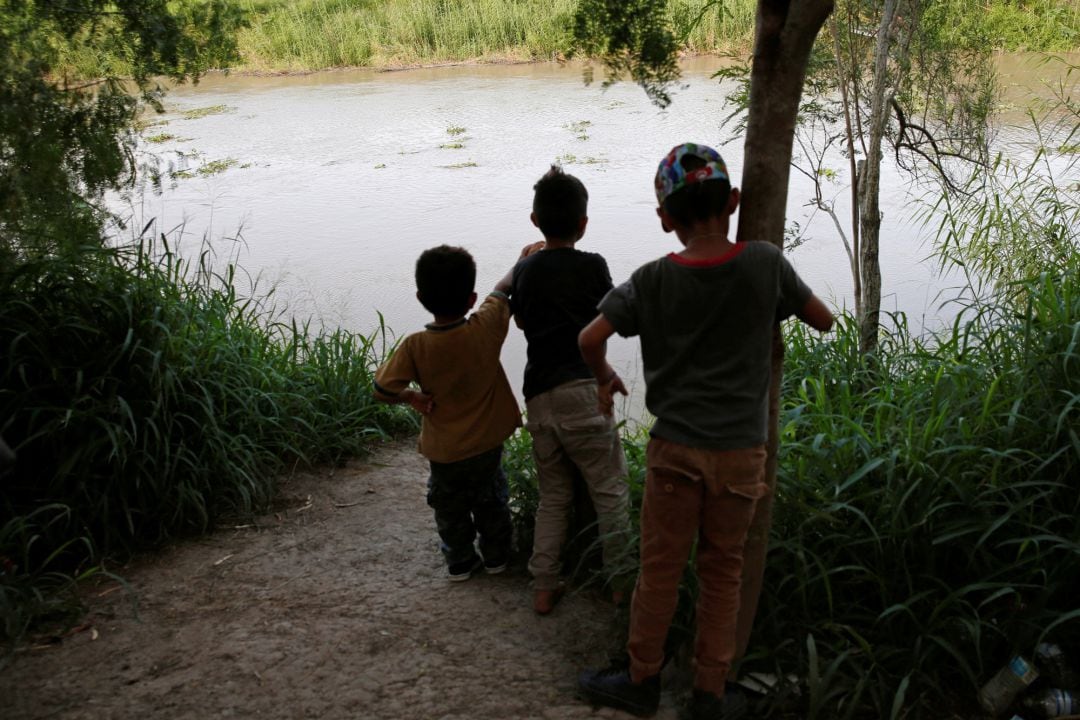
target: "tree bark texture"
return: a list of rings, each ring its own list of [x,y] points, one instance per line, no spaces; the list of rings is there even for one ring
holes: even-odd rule
[[[833,0],[758,0],[751,73],[749,111],[744,150],[744,167],[742,181],[742,200],[737,235],[738,241],[766,241],[783,248],[788,188],[796,119],[809,57],[817,34],[833,9]],[[744,569],[737,629],[736,659],[741,659],[747,647],[762,585],[765,556],[767,551],[774,493],[770,493],[758,503],[744,551]],[[778,325],[774,330],[769,399],[769,428],[766,479],[772,491],[776,489],[780,384],[782,379],[783,344]]]
[[[888,87],[888,66],[891,31],[897,8],[897,0],[885,0],[875,44],[873,86],[871,100],[869,138],[863,175],[859,181],[860,201],[860,214],[862,299],[859,319],[860,351],[865,357],[877,351],[881,294],[881,276],[879,258],[881,216],[879,200],[880,188],[881,147],[889,115],[893,92]]]

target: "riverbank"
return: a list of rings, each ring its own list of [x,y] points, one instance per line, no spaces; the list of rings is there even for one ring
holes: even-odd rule
[[[237,37],[242,70],[306,70],[336,67],[402,68],[450,62],[515,62],[545,60],[568,55],[573,44],[571,30],[578,0],[521,0],[511,3],[494,0],[461,0],[452,4],[435,0],[389,0],[378,3],[332,2],[328,0],[242,0],[235,4],[246,12],[250,23]],[[673,0],[667,13],[673,29],[686,49],[699,52],[750,47],[756,0],[734,0],[709,6],[696,0]]]
[[[295,72],[340,67],[369,67],[377,69],[396,69],[464,62],[526,62],[564,57],[572,53],[574,16],[580,0],[519,0],[510,4],[499,0],[459,0],[453,4],[436,0],[385,0],[379,3],[342,2],[335,0],[239,0],[234,4],[245,13],[250,24],[238,33],[237,40],[241,64],[234,69],[245,72]],[[935,2],[929,27],[952,43],[989,46],[1008,51],[1070,51],[1079,48],[1080,6],[1068,0],[1035,0],[1021,4],[999,0],[988,0],[975,13],[967,2],[951,1]],[[756,0],[727,0],[721,4],[703,0],[669,0],[666,16],[672,33],[684,50],[691,53],[749,52],[753,39]]]
[[[571,592],[550,616],[541,618],[532,611],[528,576],[520,562],[500,576],[480,575],[463,584],[446,581],[430,510],[425,503],[426,462],[415,451],[414,439],[381,445],[370,459],[296,475],[285,481],[269,515],[223,525],[217,532],[144,556],[116,571],[125,577],[128,587],[108,580],[86,588],[87,617],[62,638],[36,637],[0,674],[0,690],[8,720],[122,717],[257,717],[267,720],[299,718],[542,718],[577,719],[622,717],[612,711],[595,712],[573,695],[578,670],[604,661],[615,642],[615,608],[592,592]],[[665,706],[658,718],[675,720],[674,708]]]

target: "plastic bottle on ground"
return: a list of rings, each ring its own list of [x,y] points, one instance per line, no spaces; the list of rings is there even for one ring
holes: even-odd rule
[[[996,716],[1001,714],[1009,707],[1020,692],[1029,686],[1037,678],[1039,674],[1032,664],[1021,656],[1016,656],[979,690],[978,697],[980,705],[988,712]]]
[[[1024,711],[1041,718],[1056,718],[1080,713],[1080,702],[1074,694],[1066,690],[1050,688],[1024,698],[1021,702],[1021,706]]]
[[[1034,662],[1042,677],[1049,686],[1069,690],[1080,690],[1080,676],[1061,647],[1053,643],[1041,643],[1035,648]]]

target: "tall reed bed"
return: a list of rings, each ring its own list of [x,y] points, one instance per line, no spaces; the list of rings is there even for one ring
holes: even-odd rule
[[[1050,638],[1077,652],[1080,648],[1080,422],[1080,263],[1074,255],[1064,275],[1043,275],[1010,288],[992,303],[971,305],[945,334],[923,339],[910,334],[899,317],[871,371],[858,357],[856,326],[846,317],[833,339],[823,343],[797,326],[789,327],[777,500],[764,603],[757,622],[754,655],[747,664],[797,675],[807,683],[807,717],[946,718],[953,711],[970,718],[976,689],[1015,652],[1029,653],[1037,642]]]
[[[252,25],[240,34],[240,51],[246,67],[255,69],[300,70],[347,66],[393,67],[477,59],[519,61],[548,59],[568,52],[571,45],[569,30],[577,0],[454,0],[387,0],[378,3],[341,0],[244,0],[239,5],[249,11]],[[689,50],[702,51],[747,47],[752,37],[755,3],[751,0],[732,0],[722,3],[699,0],[673,0],[669,14],[673,29]]]
[[[979,716],[975,692],[1014,652],[1029,654],[1038,641],[1053,639],[1080,660],[1080,328],[1080,261],[1075,254],[1062,274],[1045,274],[1005,288],[989,302],[971,304],[946,333],[930,337],[913,336],[899,316],[884,336],[878,360],[868,365],[858,353],[858,328],[852,317],[842,317],[834,334],[825,340],[795,323],[789,323],[776,506],[764,593],[751,648],[742,670],[798,679],[771,697],[801,718],[967,718]],[[511,476],[519,513],[535,508],[535,488],[525,466],[527,435],[513,441]],[[625,431],[633,514],[639,512],[647,436],[640,429]],[[696,582],[691,565],[684,579],[671,643],[692,638]],[[635,539],[612,573],[624,573],[635,568]]]
[[[388,349],[382,330],[366,337],[340,330],[327,333],[285,321],[266,304],[237,295],[231,266],[216,274],[205,258],[192,267],[169,252],[155,253],[145,245],[121,250],[91,249],[72,256],[46,258],[0,268],[0,433],[19,455],[13,467],[1,470],[0,523],[0,635],[17,640],[33,619],[69,607],[55,595],[105,556],[121,555],[168,538],[209,528],[221,515],[243,515],[267,503],[280,473],[292,467],[361,453],[371,440],[410,426],[407,414],[373,402],[370,385],[374,367]]]

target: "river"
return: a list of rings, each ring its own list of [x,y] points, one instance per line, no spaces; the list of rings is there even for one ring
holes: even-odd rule
[[[369,333],[382,320],[399,335],[414,331],[430,320],[414,297],[413,264],[422,249],[444,243],[466,247],[478,261],[478,290],[482,295],[513,263],[521,246],[540,237],[529,221],[533,184],[554,161],[582,180],[590,192],[588,231],[578,247],[605,255],[617,284],[645,261],[679,248],[676,238],[660,231],[651,181],[658,161],[669,148],[682,141],[705,142],[721,149],[733,178],[741,176],[742,141],[720,126],[728,90],[711,77],[720,60],[700,57],[685,64],[683,79],[668,110],[655,108],[635,84],[585,85],[580,66],[544,64],[450,67],[385,73],[357,70],[274,77],[213,75],[169,92],[163,124],[146,130],[138,152],[180,172],[160,193],[142,192],[112,205],[137,228],[154,219],[156,232],[169,234],[190,258],[204,241],[217,252],[219,265],[234,256],[263,291],[273,287],[279,310],[331,326]],[[914,216],[922,191],[910,190],[907,178],[888,161],[883,165],[882,234],[883,310],[906,312],[912,329],[933,328],[951,320],[954,310],[943,302],[958,294],[959,279],[936,272],[929,236]],[[807,208],[811,185],[793,172],[788,219],[799,223],[807,239],[790,257],[813,290],[836,308],[853,307],[847,258],[830,219]],[[502,354],[507,372],[519,393],[524,361],[524,337],[513,327]],[[639,378],[636,342],[616,338],[609,349],[614,364],[625,377]],[[1039,70],[1018,60],[1005,68],[1008,87],[1035,87]],[[844,186],[834,186],[841,218],[847,217]],[[221,173],[199,174],[217,160]],[[844,179],[846,164],[837,157],[835,168]]]

